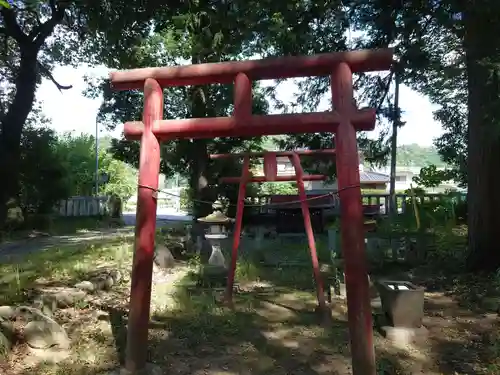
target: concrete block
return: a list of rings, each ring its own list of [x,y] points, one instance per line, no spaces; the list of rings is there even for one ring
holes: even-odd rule
[[[386,326],[382,326],[380,329],[381,333],[389,340],[399,347],[405,347],[411,344],[416,342],[420,342],[426,340],[428,336],[428,331],[426,327],[422,326],[418,328],[409,328]]]

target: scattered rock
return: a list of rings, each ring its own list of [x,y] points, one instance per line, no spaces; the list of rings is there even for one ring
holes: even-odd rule
[[[6,356],[10,351],[12,347],[12,342],[14,335],[14,330],[12,324],[11,324],[7,322],[0,322],[0,358]]]
[[[84,281],[77,283],[74,287],[81,290],[86,292],[91,293],[95,291],[95,287],[93,283],[89,281]]]
[[[15,317],[15,308],[11,306],[0,306],[0,321],[3,320],[9,320]]]
[[[45,349],[55,347],[62,349],[68,349],[70,346],[70,340],[65,330],[55,321],[49,317],[34,309],[26,307],[22,309],[27,309],[33,320],[27,323],[24,329],[24,337],[26,342],[31,348],[40,349]]]
[[[56,364],[64,360],[69,357],[70,351],[66,349],[62,349],[55,347],[50,348],[46,349],[41,349],[33,348],[28,346],[30,355],[27,357],[26,362],[27,363],[33,362],[31,366],[35,366],[42,362],[46,364]]]
[[[120,283],[122,280],[122,275],[120,271],[119,270],[113,269],[108,271],[109,276],[112,277],[115,283]]]
[[[78,303],[82,302],[88,294],[84,291],[77,288],[63,287],[54,287],[50,288],[44,288],[40,296],[37,300],[38,305],[42,304],[44,306],[48,308],[53,312],[56,307],[63,308],[71,307]]]
[[[186,250],[185,242],[181,239],[177,239],[175,240],[170,240],[165,242],[165,246],[169,249],[172,254],[176,259],[182,257]]]
[[[92,279],[91,281],[94,286],[95,290],[109,290],[114,284],[114,279],[110,276],[106,274],[103,274]]]
[[[167,269],[172,268],[175,266],[175,259],[169,249],[165,246],[159,245],[161,246],[156,246],[154,260],[155,262],[159,267]]]
[[[419,341],[427,339],[428,335],[428,331],[426,327],[422,326],[419,328],[409,328],[386,326],[382,326],[381,330],[385,338],[391,341],[396,347],[404,348],[413,343]]]
[[[56,299],[51,296],[41,295],[34,300],[33,307],[39,310],[45,315],[51,317],[52,317],[54,312],[57,308],[57,303]]]
[[[93,292],[101,290],[108,290],[114,285],[122,281],[122,275],[119,270],[113,269],[103,268],[97,270],[93,272],[89,275],[89,280],[82,281],[75,285],[75,287],[83,291],[88,292]]]

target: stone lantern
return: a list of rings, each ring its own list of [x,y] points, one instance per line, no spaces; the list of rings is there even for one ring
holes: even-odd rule
[[[207,264],[204,265],[202,270],[203,276],[227,276],[227,265],[222,250],[222,243],[228,239],[227,226],[235,220],[230,218],[229,218],[221,212],[222,206],[217,200],[213,205],[214,211],[205,217],[197,219],[198,221],[207,225],[207,230],[204,236],[210,245],[211,249],[211,253]]]

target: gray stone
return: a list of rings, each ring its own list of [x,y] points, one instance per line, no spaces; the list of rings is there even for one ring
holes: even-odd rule
[[[401,347],[405,347],[415,342],[426,340],[428,336],[428,331],[426,327],[422,326],[418,328],[406,328],[387,326],[382,326],[381,331],[385,338],[386,338],[392,342],[397,346]]]
[[[175,265],[175,259],[169,249],[165,246],[160,245],[156,247],[154,260],[158,267],[166,269],[173,268]]]
[[[70,340],[64,328],[51,318],[45,315],[40,311],[36,309],[25,306],[18,308],[20,315],[24,315],[29,321],[24,328],[24,337],[26,342],[31,348],[40,349],[50,348],[55,346],[61,349],[68,349],[70,346]]]
[[[88,294],[84,291],[76,288],[64,287],[53,287],[53,288],[42,289],[42,294],[40,298],[45,306],[49,306],[52,311],[54,311],[56,306],[62,308],[73,307],[74,305],[83,301]]]
[[[114,281],[112,277],[107,274],[104,274],[93,278],[91,281],[94,286],[95,291],[96,290],[109,290],[114,285]]]
[[[52,317],[54,312],[57,308],[57,302],[55,298],[53,296],[49,295],[41,295],[36,298],[33,304],[33,307],[41,311],[43,314],[47,316]]]
[[[95,291],[95,287],[93,283],[89,281],[83,281],[76,284],[75,283],[75,288],[77,288],[90,293]]]
[[[15,308],[11,306],[0,306],[0,321],[3,320],[9,320],[15,317]]]
[[[42,349],[33,348],[28,346],[29,351],[29,355],[26,360],[26,364],[31,367],[35,367],[41,362],[48,364],[56,364],[62,362],[70,356],[70,350],[66,349],[61,349],[55,346],[50,348]]]
[[[9,353],[11,349],[13,344],[12,341],[14,337],[14,330],[12,324],[11,324],[7,322],[0,322],[0,358],[5,356]]]
[[[115,284],[119,283],[122,281],[123,277],[120,271],[116,269],[111,269],[113,270],[109,270],[109,276],[113,279]]]

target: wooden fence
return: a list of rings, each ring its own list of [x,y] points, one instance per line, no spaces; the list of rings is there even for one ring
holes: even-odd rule
[[[362,203],[365,205],[378,205],[380,208],[380,213],[383,214],[387,213],[390,202],[390,194],[362,194]],[[450,197],[448,194],[430,193],[416,196],[416,199],[418,203],[444,200]],[[274,207],[266,207],[266,204],[269,204],[271,196],[261,196],[256,198],[252,202],[253,204],[262,205],[260,212],[263,213],[269,213],[273,211]],[[399,213],[404,213],[409,202],[409,195],[405,194],[396,194],[396,204]],[[323,209],[328,210],[336,211],[339,209],[340,203],[338,196],[334,196],[333,203],[332,205],[322,206]],[[453,195],[457,202],[461,202],[466,200],[466,193],[457,193]],[[285,204],[282,208],[286,208]]]
[[[60,216],[67,217],[87,217],[109,215],[108,196],[95,197],[81,196],[76,196],[63,200],[61,200],[55,209],[59,214]]]
[[[59,204],[56,209],[60,216],[71,217],[83,217],[100,216],[109,214],[109,196],[97,197],[75,196],[59,202]],[[362,194],[362,201],[364,205],[378,205],[380,208],[380,213],[384,214],[388,211],[385,209],[389,206],[390,198],[390,194]],[[252,199],[252,204],[257,205],[263,205],[260,209],[260,213],[271,213],[274,209],[265,205],[269,203],[271,196],[261,196]],[[409,197],[405,194],[396,194],[396,202],[399,214],[405,212]],[[441,194],[425,194],[417,196],[417,200],[420,202],[436,201],[444,199],[449,195]],[[332,205],[322,207],[326,210],[330,210],[334,211],[338,210],[340,203],[338,197],[335,197]],[[466,193],[458,193],[454,196],[458,202],[466,200]],[[172,199],[171,196],[163,197],[168,200],[170,207]],[[163,205],[159,204],[160,208]]]

